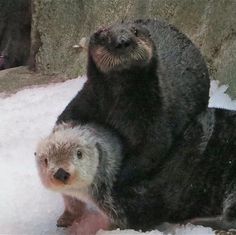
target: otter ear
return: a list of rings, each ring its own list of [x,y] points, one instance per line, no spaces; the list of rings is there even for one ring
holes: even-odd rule
[[[99,157],[99,162],[101,162],[102,158],[106,155],[106,151],[104,151],[104,150],[101,145],[101,144],[97,142],[95,145],[98,151]]]
[[[99,157],[99,161],[101,157],[102,157],[103,153],[101,145],[98,143],[95,144],[95,145],[98,151]]]
[[[150,20],[147,19],[147,20],[142,19],[138,19],[134,21],[134,24],[139,28],[137,29],[141,29],[141,31],[150,37],[151,37],[151,35],[150,31],[147,26],[147,25]]]

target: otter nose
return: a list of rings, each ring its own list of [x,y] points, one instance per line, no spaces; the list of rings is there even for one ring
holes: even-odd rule
[[[66,183],[68,180],[70,176],[71,175],[62,168],[59,168],[55,174],[53,176],[54,178],[63,182],[64,183]]]
[[[131,39],[126,35],[121,35],[117,38],[115,47],[119,49],[120,48],[125,48],[129,47],[131,43]]]

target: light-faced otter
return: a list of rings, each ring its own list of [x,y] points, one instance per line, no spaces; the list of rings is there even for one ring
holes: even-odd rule
[[[55,191],[60,192],[63,196],[65,204],[65,211],[57,221],[57,225],[66,227],[72,225],[71,234],[93,235],[100,229],[108,229],[118,224],[120,225],[125,218],[117,217],[119,211],[114,203],[111,193],[112,188],[119,170],[122,156],[122,149],[120,141],[115,135],[100,127],[91,124],[82,126],[72,126],[69,124],[62,124],[57,127],[53,133],[39,143],[36,152],[36,160],[40,177],[43,184],[48,188]]]
[[[117,131],[122,138],[125,148],[125,156],[122,162],[122,170],[118,180],[131,183],[147,177],[151,177],[158,169],[165,159],[173,141],[198,114],[206,110],[208,102],[209,86],[209,79],[207,67],[199,51],[191,41],[174,27],[168,24],[155,20],[140,20],[132,22],[127,22],[100,29],[91,36],[88,49],[87,81],[82,89],[68,105],[58,118],[57,123],[74,121],[80,123],[94,122],[111,128]]]

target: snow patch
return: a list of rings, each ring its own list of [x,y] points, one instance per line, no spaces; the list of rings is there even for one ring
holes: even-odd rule
[[[236,100],[232,100],[229,96],[229,95],[225,93],[227,91],[228,87],[228,85],[219,85],[219,81],[216,80],[212,80],[211,85],[210,92],[209,107],[223,108],[226,109],[232,110],[236,110]]]
[[[194,226],[189,224],[185,226],[178,226],[175,230],[171,231],[173,232],[165,233],[165,235],[172,235],[170,234],[179,235],[211,235],[215,234],[211,228],[206,228],[202,226]],[[163,233],[157,230],[155,230],[148,232],[144,233],[132,230],[116,230],[112,231],[100,231],[96,234],[99,235],[138,235],[142,234],[149,235],[163,235]]]

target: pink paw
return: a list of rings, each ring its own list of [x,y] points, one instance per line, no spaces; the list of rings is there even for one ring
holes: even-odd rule
[[[80,219],[73,222],[70,232],[70,235],[95,235],[100,229],[107,230],[109,229],[109,221],[107,217],[106,216],[99,213],[93,212],[89,212],[91,213],[85,215]]]

